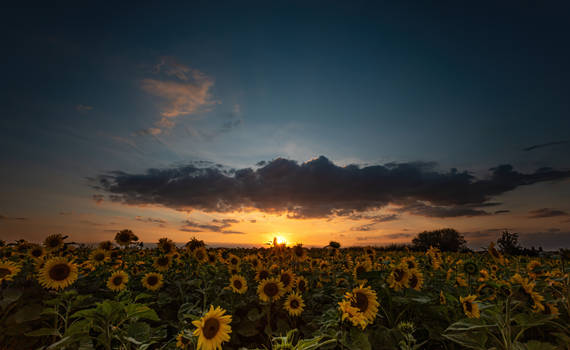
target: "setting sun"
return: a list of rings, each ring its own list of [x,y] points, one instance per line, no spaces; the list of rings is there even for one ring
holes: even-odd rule
[[[287,239],[285,237],[281,236],[275,236],[274,239],[274,245],[275,243],[280,245],[282,244],[285,244],[286,246],[287,242]]]

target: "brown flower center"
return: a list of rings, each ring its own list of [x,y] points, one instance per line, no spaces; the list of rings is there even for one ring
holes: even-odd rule
[[[11,274],[11,270],[10,270],[6,268],[0,268],[0,278],[2,278]]]
[[[64,280],[70,275],[71,271],[71,270],[70,266],[66,263],[61,263],[54,265],[49,271],[49,278],[55,281],[60,281]]]
[[[269,272],[265,270],[261,270],[259,273],[259,279],[262,280],[267,279],[269,276]]]
[[[214,338],[217,334],[220,328],[220,322],[215,318],[210,318],[206,320],[206,321],[203,328],[203,334],[206,339],[210,339]]]
[[[234,284],[233,282],[235,288],[239,290],[240,289],[241,289],[243,285],[241,281],[239,280],[234,280]]]
[[[405,275],[404,271],[401,269],[395,269],[394,272],[395,280],[399,282],[403,280]]]
[[[272,283],[268,283],[264,286],[263,290],[266,295],[270,297],[273,297],[277,295],[279,291],[279,289],[276,283],[270,282]]]
[[[360,311],[361,312],[365,312],[367,309],[369,304],[368,299],[368,297],[362,293],[358,292],[355,295],[355,301],[351,302],[352,307],[357,307]]]
[[[289,285],[291,282],[291,276],[287,273],[283,274],[282,274],[280,279],[284,286],[285,287],[289,286]]]
[[[470,301],[466,301],[464,302],[465,308],[467,311],[468,312],[472,312],[472,305]]]
[[[105,259],[105,255],[101,253],[99,253],[94,256],[94,260],[99,262],[104,260]]]
[[[411,288],[415,288],[418,285],[419,281],[416,275],[412,275],[410,278],[409,284]]]
[[[238,261],[236,258],[232,258],[230,262],[231,262],[232,265],[237,265]]]
[[[304,280],[300,280],[298,283],[298,287],[300,291],[305,291],[306,289],[306,285]]]
[[[290,307],[291,309],[295,309],[299,308],[300,305],[298,300],[294,299],[290,302]]]
[[[114,277],[112,281],[115,286],[118,286],[122,284],[123,280],[124,279],[120,276],[115,276],[117,277]]]
[[[153,275],[147,278],[147,284],[151,286],[153,286],[157,284],[158,282],[158,277]]]
[[[39,258],[42,254],[42,250],[40,249],[34,249],[33,251],[32,249],[31,255],[37,258],[38,256]]]

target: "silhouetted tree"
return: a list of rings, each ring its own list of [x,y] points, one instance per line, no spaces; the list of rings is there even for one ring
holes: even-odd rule
[[[502,234],[502,235],[497,241],[497,245],[502,253],[507,254],[514,255],[518,255],[522,253],[522,249],[518,242],[518,233],[512,233],[505,229]]]
[[[432,231],[426,231],[419,233],[417,237],[412,240],[412,244],[416,250],[424,251],[432,247],[438,248],[442,251],[449,251],[456,252],[465,248],[465,244],[466,242],[463,236],[455,230],[450,228],[441,229]]]

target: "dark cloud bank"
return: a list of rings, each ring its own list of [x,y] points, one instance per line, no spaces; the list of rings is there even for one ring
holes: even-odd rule
[[[501,204],[489,201],[494,197],[522,186],[531,185],[536,183],[562,180],[570,177],[570,171],[541,168],[532,173],[519,173],[510,165],[500,165],[490,169],[487,178],[478,179],[468,172],[455,169],[444,172],[435,169],[435,163],[414,162],[410,163],[394,163],[360,167],[356,165],[338,166],[322,156],[316,159],[300,164],[295,161],[279,158],[269,162],[260,162],[257,169],[225,169],[219,166],[202,166],[194,164],[167,169],[150,169],[144,174],[131,174],[120,171],[115,171],[96,177],[95,188],[108,194],[110,199],[128,204],[156,204],[180,210],[203,210],[209,212],[229,212],[238,210],[257,209],[270,213],[287,213],[290,218],[319,218],[336,215],[349,216],[371,209],[380,208],[389,204],[400,205],[399,211],[431,217],[451,217],[492,215],[484,209]],[[387,216],[385,220],[396,219]]]

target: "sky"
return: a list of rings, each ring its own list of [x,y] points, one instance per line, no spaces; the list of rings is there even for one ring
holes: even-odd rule
[[[0,239],[40,241],[51,233],[64,233],[76,242],[96,242],[113,238],[116,232],[129,227],[143,242],[154,242],[165,236],[182,243],[195,236],[211,244],[262,244],[279,235],[290,242],[320,247],[335,239],[345,246],[407,243],[420,231],[451,227],[460,231],[473,249],[486,245],[506,230],[519,233],[522,244],[554,249],[570,246],[570,86],[569,3],[562,1],[531,3],[515,1],[485,2],[442,1],[433,3],[335,1],[213,2],[176,3],[66,3],[5,7],[0,15],[3,48],[0,87]]]

